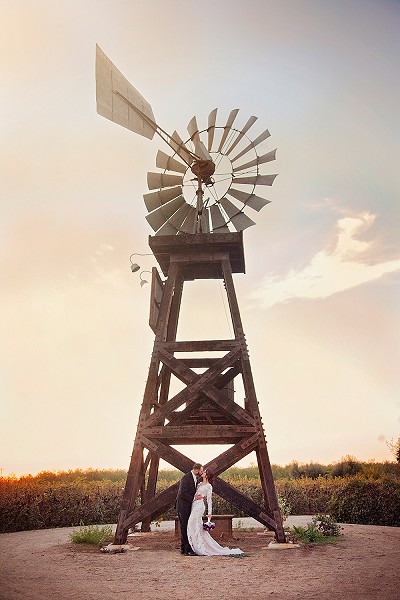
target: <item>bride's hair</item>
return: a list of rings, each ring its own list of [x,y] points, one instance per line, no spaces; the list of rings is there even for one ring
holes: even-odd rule
[[[213,473],[209,470],[208,469],[206,470],[207,478],[209,483],[212,484],[213,479],[214,477]]]

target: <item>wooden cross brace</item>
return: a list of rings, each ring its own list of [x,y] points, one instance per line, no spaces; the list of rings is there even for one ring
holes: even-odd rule
[[[176,358],[162,347],[158,348],[158,357],[179,379],[185,383],[187,387],[172,398],[165,405],[157,406],[155,412],[146,419],[145,424],[146,428],[162,424],[165,419],[169,419],[174,411],[184,404],[189,406],[203,394],[214,403],[225,413],[234,418],[241,424],[254,426],[255,422],[252,416],[239,405],[228,398],[214,383],[228,367],[233,367],[241,357],[241,348],[238,346],[219,359],[201,375],[197,374],[180,360]]]
[[[213,483],[213,489],[217,494],[233,504],[240,510],[244,510],[248,514],[273,531],[277,532],[277,525],[275,520],[268,515],[250,498],[237,490],[228,483],[216,476]],[[126,518],[123,524],[123,529],[128,529],[138,522],[150,516],[152,520],[156,518],[173,506],[178,491],[179,483],[176,483],[132,511]],[[205,468],[210,469],[216,475],[224,471],[257,447],[258,441],[258,435],[256,434],[238,443],[205,465]],[[173,448],[158,442],[154,443],[141,435],[141,442],[148,449],[155,452],[165,460],[183,472],[189,472],[195,462]]]

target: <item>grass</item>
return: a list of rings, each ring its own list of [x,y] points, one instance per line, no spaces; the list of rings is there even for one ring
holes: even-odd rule
[[[317,527],[314,523],[309,523],[306,527],[298,526],[294,526],[290,533],[292,535],[294,542],[299,541],[305,544],[330,544],[334,543],[339,540],[339,536],[327,536],[322,533]]]
[[[70,538],[73,543],[81,544],[86,543],[86,544],[101,545],[111,542],[113,539],[113,534],[111,525],[100,526],[91,525],[87,526],[81,526],[79,530],[70,534]]]

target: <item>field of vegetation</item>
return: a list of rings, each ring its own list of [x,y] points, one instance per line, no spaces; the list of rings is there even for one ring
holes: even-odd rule
[[[303,514],[330,513],[338,522],[400,526],[400,475],[399,464],[392,462],[377,463],[373,462],[363,463],[353,457],[347,456],[337,463],[326,465],[315,463],[301,464],[293,462],[285,466],[272,465],[278,495],[290,509],[290,514],[296,515]],[[80,525],[116,523],[126,476],[125,470],[90,470],[43,472],[35,476],[13,477],[0,477],[0,532],[7,532]],[[225,472],[221,477],[262,505],[262,495],[257,466],[251,466],[246,468],[233,467]],[[182,474],[175,470],[160,470],[158,482],[158,492],[180,479]],[[234,507],[215,494],[214,513],[244,515]],[[176,513],[172,510],[163,515],[163,519],[174,519]]]

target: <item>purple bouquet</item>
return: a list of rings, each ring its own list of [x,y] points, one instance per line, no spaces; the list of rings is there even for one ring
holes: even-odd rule
[[[203,529],[207,531],[209,531],[215,528],[215,523],[211,522],[212,521],[208,521],[203,523]]]

